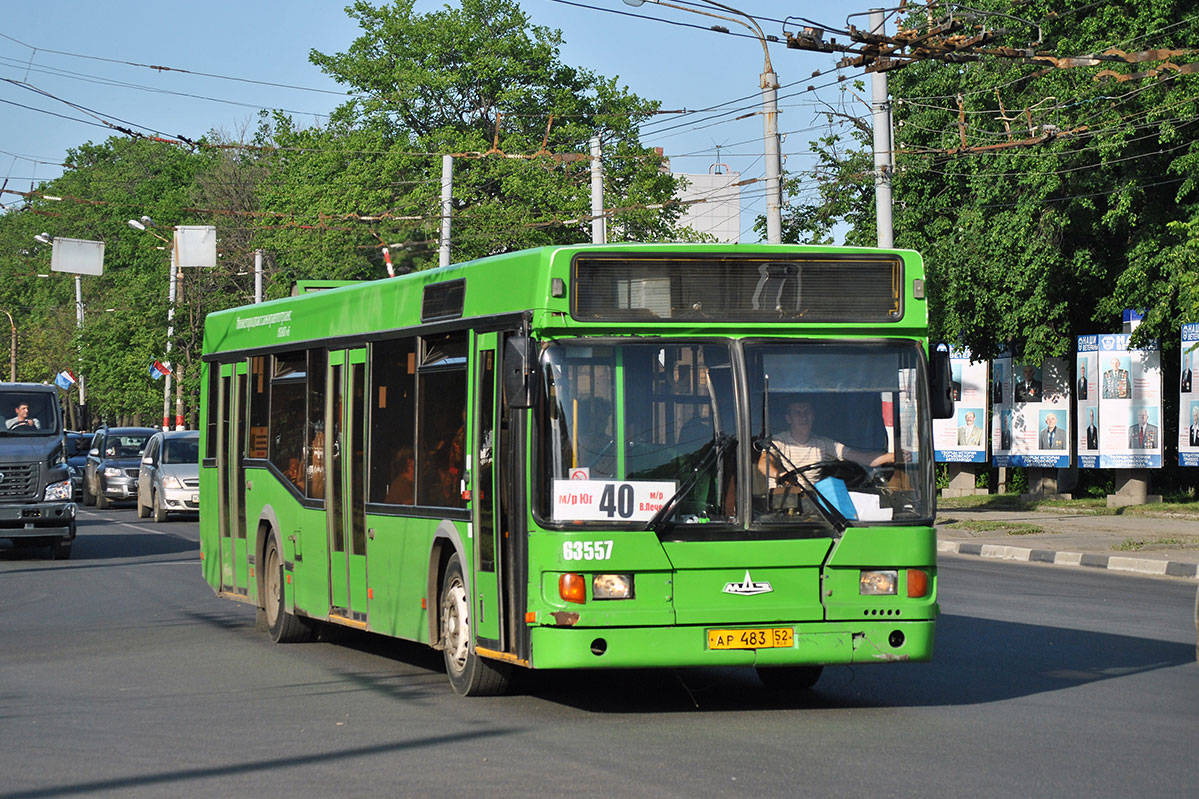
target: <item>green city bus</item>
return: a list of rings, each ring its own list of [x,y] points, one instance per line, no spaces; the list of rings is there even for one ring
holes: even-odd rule
[[[951,414],[947,354],[928,351],[923,265],[912,251],[777,245],[616,244],[544,247],[212,313],[205,322],[202,380],[201,555],[204,577],[219,595],[257,605],[275,642],[306,640],[325,623],[426,643],[442,651],[452,687],[462,695],[502,693],[514,667],[539,669],[753,666],[767,687],[810,688],[825,665],[928,660],[932,654],[937,602],[934,472],[930,419]]]

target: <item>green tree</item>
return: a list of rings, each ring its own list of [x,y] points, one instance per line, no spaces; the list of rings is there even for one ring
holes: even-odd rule
[[[1017,356],[1034,361],[1072,351],[1076,334],[1117,329],[1124,307],[1148,312],[1138,335],[1176,339],[1178,322],[1196,320],[1195,278],[1177,265],[1194,256],[1193,225],[1199,218],[1195,178],[1199,147],[1195,98],[1199,75],[1172,68],[1196,59],[1186,52],[1131,64],[1110,60],[1071,69],[1062,63],[991,56],[954,63],[926,60],[889,73],[896,120],[895,242],[922,251],[928,265],[930,302],[936,334],[986,357],[1010,341]],[[957,8],[954,18],[989,28],[998,38],[987,47],[1027,48],[1041,30],[1037,54],[1074,57],[1115,48],[1128,52],[1189,48],[1199,37],[1199,19],[1179,0],[1123,1],[1079,6],[1056,0],[1016,3],[993,0],[973,5],[1008,17],[971,16],[971,9]],[[794,241],[848,223],[851,241],[862,243],[873,216],[868,138],[834,134],[817,145],[822,158],[821,202],[792,211]],[[928,27],[926,16],[908,19],[911,28]],[[847,138],[859,145],[846,151],[832,149]]]
[[[462,0],[461,7],[414,15],[412,0],[400,0],[382,8],[360,1],[346,9],[361,25],[362,34],[341,54],[311,53],[311,60],[346,87],[351,96],[322,128],[301,129],[281,114],[274,118],[274,142],[280,149],[262,193],[265,226],[260,240],[277,252],[282,268],[298,277],[381,277],[381,244],[407,243],[394,254],[395,262],[419,268],[435,263],[440,221],[441,154],[454,154],[453,253],[456,261],[527,247],[590,240],[587,140],[597,133],[604,140],[607,206],[627,208],[608,223],[613,239],[652,240],[671,236],[680,209],[645,210],[641,207],[670,200],[675,181],[660,169],[660,157],[638,142],[636,125],[658,107],[592,72],[560,62],[561,33],[531,24],[515,0]]]

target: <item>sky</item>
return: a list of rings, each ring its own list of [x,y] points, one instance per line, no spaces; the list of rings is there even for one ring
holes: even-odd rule
[[[283,109],[300,124],[322,124],[346,91],[309,62],[309,51],[343,52],[360,32],[340,1],[282,0],[135,3],[124,0],[62,0],[38,3],[7,0],[0,26],[0,178],[7,188],[23,192],[59,175],[68,149],[117,134],[102,122],[195,139],[214,129],[234,137],[253,123],[259,109]],[[617,80],[642,97],[659,100],[664,110],[691,112],[662,115],[642,127],[642,144],[664,148],[674,172],[701,173],[728,168],[750,178],[764,176],[760,87],[764,51],[756,38],[735,36],[745,28],[690,12],[647,3],[634,9],[620,0],[519,0],[534,24],[562,30],[561,61]],[[868,115],[868,107],[844,91],[860,71],[835,71],[836,56],[786,49],[782,8],[835,29],[846,27],[846,7],[812,0],[739,0],[734,7],[757,18],[765,32],[781,40],[768,46],[778,79],[784,170],[796,173],[812,166],[809,142],[828,128],[821,111],[834,106],[860,116]],[[752,222],[765,210],[761,181],[742,189],[741,241],[759,241]],[[417,0],[417,13],[457,4],[456,0]],[[0,204],[20,203],[20,196],[4,192]],[[703,0],[672,0],[673,4],[705,7]],[[732,33],[711,32],[709,24],[724,24]],[[800,23],[793,19],[785,29],[795,31]]]

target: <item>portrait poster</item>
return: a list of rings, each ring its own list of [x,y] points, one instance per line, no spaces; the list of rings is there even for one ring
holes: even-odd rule
[[[955,413],[952,418],[933,420],[935,459],[939,462],[975,463],[986,463],[987,442],[986,427],[989,388],[988,379],[988,365],[986,361],[972,361],[968,350],[951,349],[950,357]]]
[[[1180,354],[1179,406],[1178,441],[1179,464],[1183,466],[1199,466],[1199,387],[1194,384],[1194,372],[1199,365],[1199,324],[1187,324],[1182,326]]]
[[[1010,442],[1004,457],[996,458],[995,465],[1041,468],[1064,468],[1069,466],[1072,449],[1071,391],[1068,360],[1051,357],[1039,365],[1013,360],[1011,364],[1011,402],[1002,406],[997,416],[998,434],[1003,444],[1005,439]]]
[[[1077,463],[1080,468],[1099,468],[1099,397],[1100,393],[1098,335],[1077,336],[1075,406]]]
[[[1155,341],[1147,349],[1130,349],[1129,333],[1098,335],[1098,362],[1100,393],[1099,407],[1100,453],[1100,468],[1160,468],[1162,464],[1163,442],[1161,433],[1162,415],[1162,377],[1159,348]]]

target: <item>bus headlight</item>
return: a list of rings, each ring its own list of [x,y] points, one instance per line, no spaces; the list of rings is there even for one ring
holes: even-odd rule
[[[71,500],[73,497],[73,491],[70,479],[48,485],[44,494],[44,502]]]
[[[592,585],[592,594],[594,599],[601,600],[631,599],[634,595],[632,574],[598,574],[593,576]]]
[[[864,570],[860,572],[859,593],[864,596],[897,595],[898,570]]]

